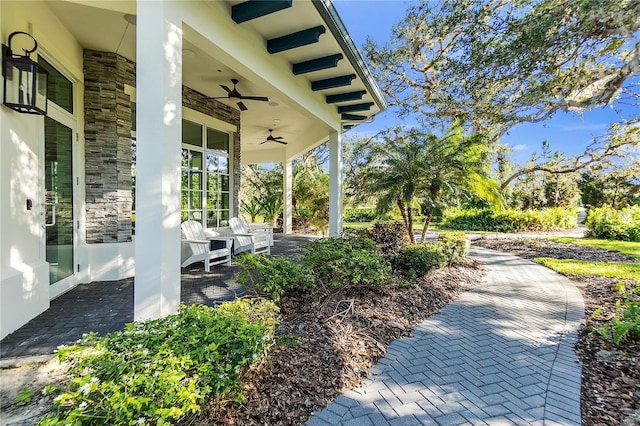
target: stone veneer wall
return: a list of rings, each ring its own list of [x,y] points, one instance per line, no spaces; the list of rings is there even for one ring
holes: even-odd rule
[[[87,243],[127,242],[132,240],[131,213],[132,196],[131,191],[131,164],[132,160],[131,139],[132,118],[130,96],[124,93],[124,84],[135,86],[135,63],[114,53],[85,50],[84,53],[85,163],[86,209],[86,235]]]
[[[240,160],[241,156],[240,137],[240,111],[215,100],[208,98],[204,95],[190,88],[183,86],[183,107],[185,107],[205,114],[236,126],[236,131],[234,132],[232,153],[233,157],[232,164],[232,170],[233,174],[232,181],[233,185],[232,190],[232,208],[231,215],[239,215],[239,199],[241,175],[241,169]]]
[[[135,87],[135,63],[114,53],[84,50],[85,106],[85,174],[86,198],[86,239],[88,244],[132,241],[131,213],[131,164],[132,160],[131,143],[131,99],[124,91],[124,84]],[[183,85],[183,106],[232,124],[236,127],[233,143],[233,189],[233,214],[239,213],[240,165],[240,111],[212,99]]]

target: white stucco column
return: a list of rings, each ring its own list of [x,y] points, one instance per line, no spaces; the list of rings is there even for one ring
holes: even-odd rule
[[[292,220],[293,206],[293,182],[292,161],[286,159],[283,163],[283,234],[291,234],[293,230]]]
[[[343,228],[342,210],[343,208],[343,157],[342,137],[341,132],[332,132],[329,139],[330,151],[330,165],[329,212],[329,236],[337,236],[342,232]]]
[[[180,301],[180,260],[181,256],[180,213],[181,182],[180,177],[181,154],[182,82],[182,23],[176,20],[176,13],[171,11],[172,3],[137,0],[137,155],[134,305],[134,320],[159,318],[176,312]]]

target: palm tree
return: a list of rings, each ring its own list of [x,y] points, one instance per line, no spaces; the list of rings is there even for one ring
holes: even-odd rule
[[[426,232],[436,210],[442,207],[449,201],[472,193],[494,204],[502,205],[498,183],[491,179],[488,158],[488,147],[482,135],[476,134],[468,136],[463,133],[460,125],[456,122],[444,137],[413,130],[403,133],[396,128],[392,136],[386,135],[383,142],[372,142],[368,149],[367,165],[359,177],[361,196],[377,196],[376,207],[379,213],[385,213],[395,206],[400,210],[410,241],[415,242],[413,230],[413,209],[417,204],[423,207],[422,212],[425,218],[421,241],[424,241]]]

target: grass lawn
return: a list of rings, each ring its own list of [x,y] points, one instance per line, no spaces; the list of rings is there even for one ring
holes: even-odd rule
[[[578,238],[560,237],[552,238],[552,240],[564,243],[577,244],[604,249],[606,250],[615,251],[635,257],[640,259],[640,242],[633,242],[597,239]]]
[[[563,237],[561,238],[552,238],[552,240],[563,243],[578,244],[618,252],[632,256],[639,260],[638,262],[630,263],[592,262],[573,260],[560,260],[549,258],[536,258],[535,261],[560,273],[585,276],[599,276],[624,279],[632,279],[640,283],[640,243],[636,242],[616,241],[610,240],[594,239],[572,238]]]

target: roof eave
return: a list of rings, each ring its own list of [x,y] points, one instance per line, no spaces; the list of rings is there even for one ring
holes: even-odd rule
[[[388,105],[381,92],[381,91],[349,34],[337,11],[333,5],[331,0],[312,0],[312,2],[327,25],[329,29],[344,52],[350,62],[355,66],[355,70],[370,94],[376,104],[381,111],[385,110]]]

